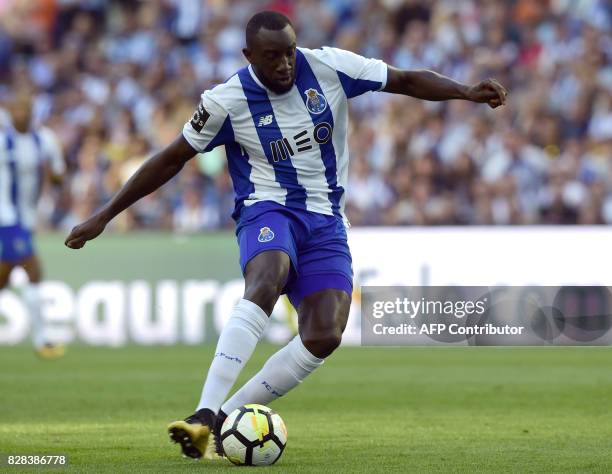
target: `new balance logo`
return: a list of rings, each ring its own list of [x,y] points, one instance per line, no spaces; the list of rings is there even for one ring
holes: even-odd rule
[[[270,115],[261,116],[258,123],[258,127],[266,126],[271,124],[273,120],[273,114],[268,114]]]

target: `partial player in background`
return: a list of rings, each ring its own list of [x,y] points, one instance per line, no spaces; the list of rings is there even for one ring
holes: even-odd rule
[[[41,263],[36,254],[33,239],[37,218],[37,204],[45,179],[57,184],[61,183],[65,168],[62,152],[57,139],[50,129],[43,127],[34,127],[32,123],[32,102],[29,94],[24,91],[11,96],[6,104],[8,114],[0,127],[0,291],[7,287],[12,270],[17,267],[23,267],[30,281],[22,293],[30,315],[34,348],[42,358],[54,358],[63,355],[65,349],[49,339],[40,309],[40,284],[42,277]]]
[[[237,408],[250,403],[265,405],[293,390],[338,347],[348,319],[353,283],[352,260],[347,240],[348,222],[344,213],[348,170],[348,100],[369,91],[381,91],[431,100],[463,99],[496,107],[505,104],[507,91],[493,78],[468,87],[431,71],[404,71],[389,66],[380,60],[370,59],[336,48],[298,49],[295,32],[288,18],[276,12],[262,12],[251,18],[246,29],[246,47],[243,51],[249,63],[224,83],[205,92],[192,119],[184,125],[183,133],[169,146],[147,161],[107,205],[70,233],[65,244],[74,249],[97,237],[117,214],[176,175],[193,155],[225,145],[236,198],[235,217],[242,269],[245,279],[245,292],[222,331],[195,414],[170,424],[168,430],[172,440],[180,444],[184,455],[195,458],[212,455],[211,434],[219,442],[220,427],[227,415]],[[229,392],[262,336],[278,297],[286,292],[298,314],[299,334],[265,363],[261,370],[228,399]],[[216,452],[223,454],[218,442]]]

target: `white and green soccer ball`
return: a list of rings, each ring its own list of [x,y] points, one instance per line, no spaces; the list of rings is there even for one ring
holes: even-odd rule
[[[221,428],[221,440],[223,449],[226,456],[232,463],[239,465],[246,465],[259,466],[273,464],[279,459],[285,447],[287,440],[287,431],[282,418],[268,407],[256,404],[248,404],[237,409],[228,415]]]

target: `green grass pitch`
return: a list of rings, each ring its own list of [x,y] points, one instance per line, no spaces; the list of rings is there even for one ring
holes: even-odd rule
[[[612,472],[612,350],[606,348],[363,348],[340,348],[320,370],[293,392],[271,405],[284,417],[289,433],[287,449],[277,464],[268,469],[280,472]],[[74,346],[61,361],[39,361],[27,346],[0,348],[0,454],[67,454],[70,472],[239,472],[226,460],[194,462],[180,457],[178,446],[169,444],[165,429],[167,422],[189,415],[195,407],[213,346],[198,347],[128,348],[110,349]],[[244,381],[276,348],[261,345],[240,379]],[[0,466],[1,472],[31,472],[35,469]]]

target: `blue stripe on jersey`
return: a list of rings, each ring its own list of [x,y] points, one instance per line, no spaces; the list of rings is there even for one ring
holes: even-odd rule
[[[234,188],[235,198],[235,207],[231,217],[237,220],[239,218],[241,211],[244,206],[244,200],[248,198],[255,190],[254,185],[250,180],[250,176],[252,167],[249,163],[249,156],[235,140],[235,136],[229,114],[219,131],[215,137],[209,144],[205,150],[208,151],[221,144],[225,144],[226,154],[228,162],[228,167]]]
[[[14,147],[15,145],[13,137],[9,130],[6,137],[6,146],[9,159],[8,166],[9,164],[9,176],[11,203],[13,204],[16,214],[18,226],[20,223],[20,215],[18,203],[18,198],[19,192],[17,170],[17,163],[15,158]]]
[[[352,98],[369,91],[378,91],[382,86],[382,82],[362,79],[355,79],[340,71],[336,71],[347,97],[348,98]]]
[[[332,191],[329,195],[329,199],[331,203],[334,215],[341,217],[340,210],[340,200],[344,190],[342,186],[338,186],[337,179],[337,160],[332,138],[334,123],[330,105],[328,103],[323,113],[315,114],[309,111],[312,121],[315,127],[321,124],[326,123],[331,126],[331,130],[328,142],[319,144],[321,155],[325,169],[325,174],[327,182]],[[315,75],[302,52],[297,49],[296,68],[296,85],[301,97],[307,107],[307,100],[306,91],[309,89],[314,89],[322,95],[323,92]]]
[[[228,115],[217,133],[209,143],[204,150],[204,152],[209,152],[218,146],[229,143],[235,141],[233,128],[231,122],[229,115]]]
[[[297,173],[286,150],[283,146],[278,147],[283,159],[275,160],[271,148],[271,142],[279,143],[283,138],[275,117],[267,92],[254,81],[246,67],[238,72],[243,91],[247,99],[249,110],[263,150],[269,163],[273,166],[276,181],[287,190],[285,206],[306,210],[306,192],[303,186],[298,182]],[[263,117],[272,116],[272,122],[265,127],[258,127],[258,121]]]
[[[226,152],[229,170],[233,183],[235,195],[235,207],[231,217],[237,222],[244,206],[244,202],[255,190],[254,184],[250,181],[250,176],[252,168],[249,162],[249,154],[236,142],[226,144]]]
[[[35,205],[38,201],[40,197],[42,191],[43,179],[43,163],[44,159],[42,147],[42,143],[39,135],[35,131],[33,134],[33,138],[36,145],[38,155],[36,177],[36,185],[33,197],[33,204]]]

